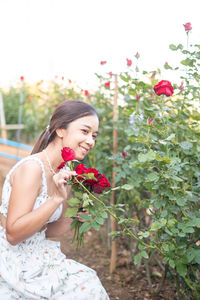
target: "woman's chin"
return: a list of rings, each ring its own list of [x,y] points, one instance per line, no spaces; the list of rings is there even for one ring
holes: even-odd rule
[[[79,161],[84,159],[85,157],[85,155],[83,155],[77,154],[75,158],[75,159],[79,160]]]

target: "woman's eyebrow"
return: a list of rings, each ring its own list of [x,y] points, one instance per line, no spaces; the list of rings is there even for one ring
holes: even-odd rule
[[[89,125],[83,124],[81,125],[84,126],[91,130],[92,129]],[[94,132],[98,134],[98,131]]]

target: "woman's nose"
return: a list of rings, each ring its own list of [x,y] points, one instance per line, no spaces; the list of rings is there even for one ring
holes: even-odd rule
[[[86,141],[88,145],[90,145],[91,148],[93,146],[95,142],[92,135],[90,135],[88,136]]]

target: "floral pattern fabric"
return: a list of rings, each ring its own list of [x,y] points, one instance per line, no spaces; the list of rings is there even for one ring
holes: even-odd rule
[[[110,300],[95,271],[88,267],[66,257],[60,250],[60,243],[46,239],[45,234],[45,230],[36,233],[24,241],[14,246],[9,243],[6,238],[6,233],[4,228],[0,225],[0,299],[4,300],[23,299],[28,300],[39,299],[62,300]],[[30,159],[36,161],[41,165],[42,171],[42,192],[37,198],[33,209],[39,206],[48,199],[45,173],[42,161],[37,156],[33,155],[18,162],[10,171],[5,181],[2,193],[2,204],[0,207],[0,212],[6,216],[11,189],[10,181],[10,177],[13,171],[22,163]],[[48,221],[51,222],[59,218],[63,207],[61,205],[54,213]]]

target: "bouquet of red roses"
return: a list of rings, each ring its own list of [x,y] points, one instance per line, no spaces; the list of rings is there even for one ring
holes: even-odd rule
[[[102,194],[107,187],[110,187],[110,184],[106,177],[97,170],[93,168],[86,168],[84,164],[78,164],[74,169],[77,174],[69,184],[71,184],[73,193],[73,197],[68,200],[67,202],[69,206],[66,211],[66,217],[72,217],[73,221],[71,225],[72,229],[74,229],[74,235],[72,241],[77,241],[77,247],[84,244],[84,233],[90,229],[90,228],[94,228],[95,230],[99,230],[101,225],[103,225],[106,217],[107,219],[106,207],[103,201],[95,196],[94,194]],[[75,159],[75,153],[71,148],[66,147],[62,149],[61,154],[64,161],[60,164],[59,169],[65,168],[69,168],[73,171],[73,162],[77,162]]]

